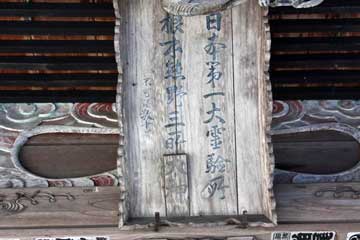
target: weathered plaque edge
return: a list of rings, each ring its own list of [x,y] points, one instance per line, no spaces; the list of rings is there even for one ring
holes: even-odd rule
[[[276,203],[273,188],[274,158],[271,137],[272,105],[272,95],[271,84],[269,75],[271,39],[270,27],[268,21],[268,8],[262,8],[262,20],[261,27],[264,28],[261,39],[263,48],[260,64],[262,68],[259,78],[263,83],[258,87],[265,88],[259,96],[259,100],[264,106],[260,115],[262,126],[261,132],[266,136],[261,143],[261,149],[264,150],[262,154],[262,170],[264,174],[262,176],[264,184],[263,189],[264,196],[263,201],[266,212],[263,216],[269,221],[259,220],[261,221],[247,222],[248,226],[255,227],[273,227],[277,224]],[[125,117],[125,114],[122,102],[124,97],[122,89],[123,76],[122,71],[122,65],[120,45],[125,43],[120,42],[121,36],[120,27],[121,21],[119,4],[121,0],[113,0],[116,19],[115,34],[114,39],[115,51],[119,74],[118,79],[116,103],[119,119],[119,126],[120,132],[126,135],[127,129],[126,124],[122,124]],[[127,145],[127,139],[125,138],[118,148],[118,168],[120,191],[119,216],[119,227],[122,228],[130,220],[129,217],[128,201],[126,188],[127,184],[127,176],[125,151],[123,147]],[[187,225],[198,226],[207,226],[209,223],[188,223],[184,224],[180,223],[174,223],[167,221],[170,225],[179,226]],[[227,221],[233,219],[229,215],[229,219],[217,223],[214,225],[223,225],[229,224]],[[147,224],[143,227],[148,227]],[[222,216],[226,218],[228,216]]]
[[[263,91],[266,95],[263,99],[267,105],[267,108],[265,112],[265,158],[267,158],[265,161],[265,166],[263,178],[265,178],[265,191],[267,188],[267,198],[270,201],[266,201],[266,197],[265,199],[266,203],[269,203],[268,211],[270,221],[276,226],[277,222],[276,203],[273,185],[274,179],[275,164],[275,160],[273,150],[273,146],[271,136],[271,132],[272,114],[273,104],[272,89],[269,72],[270,68],[271,48],[271,31],[269,23],[268,12],[268,8],[264,8],[263,13],[263,18],[262,25],[264,28],[264,33],[263,44],[265,48],[264,52],[263,61],[263,70],[264,68],[263,77],[265,91]]]

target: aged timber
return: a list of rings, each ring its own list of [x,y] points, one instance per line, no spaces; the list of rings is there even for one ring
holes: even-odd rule
[[[120,226],[127,223],[138,223],[142,219],[152,220],[156,213],[162,218],[174,219],[175,225],[177,216],[187,216],[184,222],[190,222],[200,216],[221,215],[220,222],[225,221],[227,217],[236,216],[240,225],[245,214],[253,225],[261,225],[268,226],[276,223],[275,202],[272,190],[272,173],[274,168],[271,142],[269,138],[272,104],[270,83],[268,76],[270,38],[266,15],[266,11],[259,6],[256,1],[248,1],[233,8],[205,15],[186,18],[167,14],[161,7],[161,1],[135,0],[137,1],[118,1],[115,5],[120,28],[116,32],[117,60],[124,73],[118,93],[118,104],[123,110],[120,116],[124,117],[125,143],[124,155],[119,160],[119,170],[127,194],[123,195],[124,200],[120,207]],[[176,165],[172,159],[178,159]]]

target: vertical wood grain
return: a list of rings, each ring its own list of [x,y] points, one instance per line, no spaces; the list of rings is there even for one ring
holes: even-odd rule
[[[165,192],[166,202],[167,216],[171,217],[176,216],[189,216],[189,198],[188,179],[188,175],[187,154],[182,154],[180,155],[168,155],[164,156],[164,162],[165,170],[164,174],[165,178]]]
[[[219,65],[215,66],[216,70],[222,73],[221,79],[215,82],[215,88],[207,83],[210,65],[205,64],[211,60],[205,49],[209,44],[209,40],[212,36],[212,31],[207,30],[207,16],[205,15],[184,18],[183,53],[182,58],[184,75],[188,78],[184,82],[184,88],[187,94],[184,110],[186,144],[181,150],[188,154],[189,158],[190,195],[191,215],[195,216],[202,215],[234,215],[238,214],[237,207],[236,170],[234,120],[233,70],[232,65],[232,35],[231,10],[221,12],[221,31],[215,31],[218,36],[217,42],[226,46],[220,45],[215,46],[219,52],[217,56]],[[211,138],[213,131],[209,124],[205,123],[212,115],[207,113],[212,110],[212,103],[216,104],[220,111],[215,113],[225,121],[223,125],[216,117],[211,125],[216,125],[221,133],[221,142],[218,149],[213,149]],[[223,93],[221,95],[205,96],[212,93]],[[216,188],[210,190],[216,192],[212,195],[209,191],[210,187]],[[220,177],[224,176],[223,183]],[[217,182],[211,180],[218,178]]]
[[[163,53],[164,48],[160,46],[161,42],[171,40],[169,34],[162,33],[160,22],[165,18],[166,14],[161,7],[160,1],[136,0],[121,0],[120,5],[120,11],[125,17],[123,23],[123,37],[122,41],[124,73],[124,92],[125,134],[126,142],[125,153],[129,182],[127,187],[128,195],[128,203],[130,207],[130,217],[153,217],[155,212],[159,212],[161,216],[165,216],[165,199],[163,190],[162,155],[168,153],[164,143],[165,134],[163,130],[166,123],[167,109],[165,91],[168,83],[164,80],[164,71],[165,61]]]
[[[264,214],[271,218],[272,210],[273,209],[271,191],[272,183],[269,182],[271,169],[271,163],[268,155],[270,151],[267,144],[266,128],[268,127],[266,123],[269,112],[269,100],[267,97],[266,80],[264,76],[264,71],[267,71],[264,66],[265,56],[265,31],[263,25],[263,11],[255,1],[249,1],[232,9],[233,17],[234,70],[235,102],[236,109],[235,113],[236,125],[236,138],[238,189],[238,200],[240,214],[245,210],[249,214]]]

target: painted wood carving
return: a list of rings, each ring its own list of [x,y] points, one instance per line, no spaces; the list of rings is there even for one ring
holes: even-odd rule
[[[219,11],[236,6],[243,3],[249,0],[162,0],[162,3],[165,10],[174,15],[180,15],[191,16],[196,15],[207,14],[215,11]],[[264,7],[269,7],[291,6],[297,8],[304,8],[313,7],[320,4],[325,0],[258,0],[260,5]]]
[[[115,104],[95,103],[29,103],[27,104],[0,104],[0,188],[49,187],[61,186],[68,187],[107,186],[118,186],[118,179],[116,169],[96,175],[69,179],[50,179],[38,176],[24,168],[19,160],[19,152],[23,146],[31,137],[48,133],[68,133],[91,134],[119,134],[117,115],[115,107]]]
[[[276,223],[275,204],[272,188],[273,159],[271,141],[269,137],[272,104],[269,78],[267,73],[269,65],[269,47],[270,43],[266,12],[254,1],[248,1],[227,10],[211,12],[201,16],[186,17],[171,15],[162,9],[162,0],[151,1],[143,0],[122,0],[115,3],[119,24],[117,28],[116,44],[119,64],[123,67],[123,80],[119,83],[118,107],[122,106],[122,115],[124,123],[125,148],[119,160],[120,185],[124,188],[120,210],[121,215],[120,226],[128,222],[147,218],[151,223],[156,213],[172,222],[178,222],[179,217],[189,217],[187,223],[199,216],[217,216],[218,221],[225,222],[228,217],[239,223],[238,217],[244,214],[249,215],[250,225],[259,225],[268,226]],[[215,1],[214,9],[221,10],[216,5],[225,1]]]
[[[310,101],[275,101],[273,111],[272,136],[279,136],[288,134],[305,133],[337,132],[352,138],[356,144],[360,144],[360,130],[359,132],[360,120],[358,114],[360,110],[360,102],[352,100],[329,100],[317,101],[314,100]],[[329,174],[313,174],[301,172],[287,171],[280,169],[275,170],[275,183],[314,183],[337,182],[356,182],[360,181],[360,164],[358,161],[355,165],[345,170]],[[343,158],[336,160],[343,161]]]

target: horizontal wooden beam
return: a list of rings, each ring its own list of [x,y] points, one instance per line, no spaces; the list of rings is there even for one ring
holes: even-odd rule
[[[360,99],[360,88],[348,87],[280,87],[274,84],[273,89],[273,98],[276,100],[324,100],[328,99],[339,100]]]
[[[271,71],[278,70],[360,70],[360,58],[359,54],[309,54],[305,55],[301,54],[293,54],[289,55],[276,55],[272,56],[271,65]]]
[[[118,220],[117,215],[117,205],[119,197],[119,190],[115,187],[98,187],[94,188],[56,188],[42,189],[43,191],[60,196],[56,202],[50,203],[47,198],[41,197],[39,205],[34,205],[28,204],[26,200],[22,202],[28,207],[23,212],[0,218],[0,228],[15,227],[23,228],[36,226],[40,227],[63,226],[74,227],[82,225],[87,226],[97,224],[102,226],[107,225],[116,225]],[[357,198],[360,189],[357,183],[322,183],[320,184],[283,184],[275,185],[275,194],[277,202],[277,210],[280,224],[313,223],[339,223],[344,222],[351,223],[360,222],[360,216],[357,214],[360,209],[360,198]],[[40,189],[2,189],[1,194],[11,198],[17,192],[33,193]],[[151,223],[154,219],[143,219],[134,223]],[[69,194],[75,196],[75,200],[69,201],[64,195]],[[194,222],[201,223],[207,220],[206,218],[200,219],[194,218]],[[213,222],[222,217],[216,217],[209,222]],[[38,220],[37,222],[31,221],[34,219]]]
[[[116,100],[116,91],[93,91],[89,90],[85,91],[73,91],[68,91],[0,91],[0,103],[10,103],[39,102],[46,102],[44,103],[53,102],[86,102],[84,103],[93,102],[103,102],[114,103]]]
[[[360,209],[360,199],[358,196],[360,189],[358,183],[322,183],[320,184],[309,184],[305,185],[293,184],[275,185],[275,193],[277,201],[277,210],[280,223],[305,223],[346,222],[360,222],[360,217],[358,213]]]
[[[332,37],[324,38],[320,37],[314,38],[278,38],[274,37],[272,40],[272,54],[287,54],[295,52],[302,52],[307,55],[309,51],[318,52],[330,52],[328,53],[337,52],[342,52],[347,51],[352,52],[360,50],[360,37]]]
[[[66,41],[60,41],[56,40],[52,41],[43,41],[45,40],[36,41],[32,40],[28,41],[18,41],[13,40],[9,41],[0,41],[0,53],[114,53],[114,45],[113,41],[101,40],[103,41],[76,41],[72,40]]]
[[[18,21],[0,21],[0,34],[17,35],[114,35],[114,22],[46,22]]]
[[[103,3],[99,4],[89,3],[0,3],[0,16],[7,16],[30,17],[36,17],[40,16],[53,17],[105,17],[114,16],[114,12],[113,7],[111,3]]]
[[[24,194],[31,197],[33,201],[32,203],[24,197],[17,205],[21,205],[25,208],[21,212],[13,211],[8,211],[4,208],[1,209],[0,228],[15,228],[19,227],[24,228],[55,227],[78,227],[85,226],[89,227],[110,226],[116,226],[118,219],[118,202],[120,192],[117,187],[91,187],[87,188],[58,188],[36,189],[29,188],[27,189],[1,189],[1,195],[6,197],[7,201],[17,199],[16,193]]]
[[[302,19],[298,20],[288,19],[283,20],[274,20],[270,21],[271,33],[299,33],[320,32],[324,33],[331,32],[360,32],[360,19]]]
[[[65,57],[9,57],[1,57],[0,66],[0,70],[116,70],[117,68],[115,57]]]
[[[0,74],[0,86],[22,86],[45,87],[59,87],[90,86],[116,86],[118,74]]]
[[[356,83],[360,84],[359,79],[360,81],[360,71],[329,71],[323,70],[325,71],[274,71],[270,73],[272,83],[275,84],[331,84],[352,83]]]
[[[182,239],[195,240],[250,240],[253,236],[258,240],[270,240],[273,232],[286,232],[290,231],[294,232],[305,231],[336,231],[336,239],[346,239],[348,232],[357,232],[360,228],[360,223],[344,223],[340,224],[281,224],[274,228],[256,228],[242,229],[237,226],[219,226],[197,227],[165,227],[167,226],[160,227],[160,232],[155,232],[152,226],[146,228],[134,230],[120,230],[116,227],[76,228],[56,228],[18,229],[0,230],[0,238],[11,238],[23,240],[32,240],[36,238],[52,238],[68,236],[68,237],[79,236],[85,237],[104,236],[108,237],[112,240],[178,240]]]

